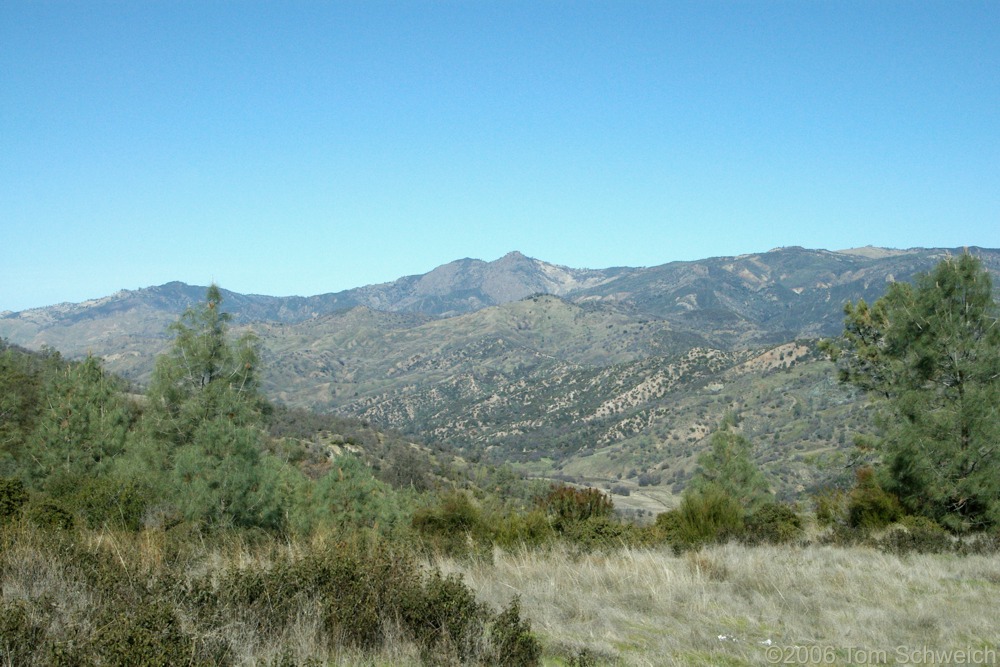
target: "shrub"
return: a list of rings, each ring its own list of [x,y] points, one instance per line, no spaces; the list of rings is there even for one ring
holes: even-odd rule
[[[29,664],[43,636],[43,629],[31,621],[23,602],[18,600],[7,603],[0,603],[0,658],[4,664],[16,665],[21,664]]]
[[[206,579],[189,587],[188,603],[209,623],[231,622],[226,610],[238,609],[261,634],[280,637],[305,600],[319,610],[330,642],[363,651],[376,651],[386,644],[390,633],[397,632],[417,646],[428,664],[474,663],[489,658],[487,629],[492,627],[491,640],[494,644],[502,637],[510,650],[528,651],[521,644],[530,641],[529,624],[509,609],[495,618],[488,608],[476,600],[474,593],[458,576],[443,576],[438,570],[424,573],[412,557],[379,541],[367,543],[343,543],[308,553],[299,559],[283,554],[269,569],[232,567],[214,582]]]
[[[681,524],[681,515],[679,510],[675,509],[660,513],[656,516],[654,524],[650,528],[651,538],[654,543],[659,542],[677,542]]]
[[[782,544],[792,541],[801,534],[802,528],[801,519],[791,506],[782,503],[768,502],[756,508],[746,517],[743,538],[747,542],[751,544]]]
[[[591,518],[610,517],[613,511],[613,503],[610,497],[598,489],[591,488],[579,489],[568,486],[555,486],[543,500],[542,504],[546,511],[553,516],[556,529],[562,531],[568,526],[576,522],[584,521]]]
[[[106,476],[85,481],[74,496],[75,504],[84,515],[88,527],[95,528],[106,526],[133,531],[142,529],[144,517],[153,492],[146,486],[132,481],[118,480]]]
[[[466,494],[456,491],[444,496],[436,506],[420,508],[414,512],[411,524],[435,548],[447,554],[462,555],[468,553],[468,543],[471,536],[481,536],[485,529],[482,523],[480,511]]]
[[[512,512],[496,517],[488,522],[492,527],[492,539],[495,544],[508,549],[523,546],[530,546],[537,547],[550,541],[555,535],[554,531],[546,515],[541,510],[534,510],[526,513]]]
[[[650,473],[644,473],[639,475],[638,480],[639,487],[651,486],[660,484],[662,477],[660,474]]]
[[[519,597],[515,597],[507,608],[498,615],[493,623],[491,631],[491,642],[490,663],[499,667],[529,667],[539,664],[541,653],[541,643],[531,632],[530,623],[521,618]]]
[[[14,518],[20,513],[22,508],[28,502],[28,495],[20,478],[0,478],[0,524],[4,523]]]
[[[399,607],[398,598],[407,596],[417,585],[417,573],[406,557],[381,548],[369,555],[364,555],[353,549],[341,549],[336,552],[320,555],[303,561],[301,579],[310,583],[308,589],[320,593],[325,625],[332,636],[349,646],[368,651],[376,649],[385,642],[385,623]]]
[[[632,525],[619,522],[609,517],[592,517],[592,518],[567,524],[564,529],[563,537],[586,550],[604,549],[614,547],[619,547],[626,543],[633,541],[635,529]]]
[[[884,550],[895,554],[918,553],[940,553],[949,551],[954,548],[954,543],[949,533],[937,523],[925,517],[915,516],[905,516],[898,523],[890,527],[878,541],[878,546]]]
[[[482,637],[487,611],[483,605],[476,601],[475,596],[456,574],[444,578],[437,571],[431,573],[422,586],[413,590],[411,596],[404,598],[401,613],[404,624],[420,647],[423,654],[430,663],[435,655],[456,654],[463,662],[475,653],[476,641]]]
[[[75,520],[73,514],[57,502],[47,499],[41,499],[29,503],[25,511],[28,520],[40,527],[61,530],[70,530],[75,526]]]
[[[964,555],[969,555],[973,554],[982,555],[994,555],[1000,553],[1000,529],[995,528],[981,533],[970,535],[961,535],[954,546],[957,553]]]
[[[820,493],[815,498],[816,507],[815,514],[817,522],[820,526],[827,527],[833,526],[840,523],[845,523],[847,519],[847,508],[848,500],[846,495],[841,489],[827,489]]]
[[[601,663],[594,652],[588,648],[584,648],[569,659],[568,663],[569,667],[598,667]]]
[[[743,506],[734,498],[718,486],[710,484],[699,490],[691,491],[683,497],[679,510],[679,524],[676,533],[676,545],[682,548],[696,547],[707,543],[720,542],[739,535],[744,528],[744,515]]]
[[[103,657],[102,663],[112,665],[147,665],[153,667],[169,667],[173,665],[193,663],[193,639],[184,633],[171,606],[163,602],[149,602],[127,612],[123,611],[108,618],[100,628],[95,638],[98,653]]]
[[[864,467],[857,471],[857,480],[855,488],[850,493],[848,501],[848,523],[851,527],[869,530],[881,528],[890,524],[900,518],[902,511],[897,498],[893,495],[888,493],[879,485],[872,468]]]

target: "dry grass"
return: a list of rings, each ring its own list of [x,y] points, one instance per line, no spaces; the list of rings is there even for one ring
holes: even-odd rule
[[[897,649],[991,649],[998,654],[995,601],[1000,598],[1000,556],[913,555],[902,558],[866,548],[810,547],[748,547],[726,544],[679,556],[663,550],[622,550],[608,554],[577,555],[564,550],[511,553],[496,551],[492,563],[443,560],[437,564],[445,571],[461,573],[480,598],[496,606],[518,594],[525,612],[551,653],[571,657],[585,649],[605,663],[628,665],[775,665],[773,647],[805,646],[838,651],[811,662],[858,663],[862,659],[887,657],[886,664],[899,663]]]

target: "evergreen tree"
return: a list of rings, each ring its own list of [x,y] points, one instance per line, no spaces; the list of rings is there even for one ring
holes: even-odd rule
[[[222,297],[218,286],[212,285],[207,289],[206,302],[187,309],[180,319],[169,328],[176,335],[172,348],[157,359],[149,394],[152,408],[164,422],[160,426],[161,431],[167,434],[179,445],[190,442],[196,429],[203,421],[223,416],[238,426],[259,425],[263,404],[259,391],[258,369],[259,355],[257,340],[252,333],[247,333],[234,344],[229,343],[227,335],[231,315],[221,310]]]
[[[826,343],[826,349],[838,364],[842,380],[856,385],[876,398],[880,408],[882,479],[883,488],[897,495],[908,511],[923,514],[954,528],[1000,525],[1000,325],[990,277],[975,257],[967,254],[940,262],[932,272],[919,276],[914,284],[893,283],[885,295],[870,306],[863,301],[845,306],[845,331],[838,340]]]
[[[121,381],[105,372],[99,360],[89,355],[83,362],[55,366],[48,371],[43,390],[45,397],[29,446],[27,465],[39,482],[56,478],[78,479],[106,473],[115,459],[124,451],[127,432],[132,422],[132,415]]]
[[[24,443],[33,430],[41,407],[41,374],[30,356],[8,346],[0,340],[0,476],[12,476],[18,472],[17,460],[23,456]]]
[[[731,497],[745,508],[749,508],[769,498],[769,486],[763,474],[751,459],[751,444],[746,438],[733,429],[731,419],[727,417],[720,428],[711,437],[711,449],[700,456],[698,462],[699,466],[689,486],[692,490],[701,492],[711,487],[715,487]]]
[[[207,291],[206,302],[188,309],[172,327],[176,337],[172,349],[158,358],[149,392],[149,408],[147,413],[155,446],[146,445],[143,455],[163,468],[178,509],[189,519],[215,525],[231,525],[275,527],[281,520],[272,488],[276,483],[273,466],[263,465],[262,399],[257,374],[258,344],[251,333],[232,343],[228,339],[229,314],[221,311],[222,296],[217,286],[213,285]]]
[[[285,485],[295,485],[291,490],[298,496],[292,510],[291,522],[295,531],[305,534],[312,532],[321,526],[344,533],[360,530],[373,529],[389,532],[401,523],[404,513],[397,496],[391,488],[376,479],[369,468],[358,458],[349,453],[334,458],[331,470],[317,481],[306,483],[304,478],[284,475],[282,480]]]

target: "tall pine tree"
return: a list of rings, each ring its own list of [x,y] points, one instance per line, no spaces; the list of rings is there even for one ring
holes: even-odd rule
[[[271,466],[262,465],[262,413],[264,402],[259,392],[257,340],[251,333],[231,342],[228,336],[229,314],[221,311],[222,297],[219,287],[212,285],[207,292],[205,302],[188,309],[172,327],[175,337],[173,348],[158,358],[148,396],[147,418],[152,426],[152,437],[179,509],[187,519],[213,525],[260,526],[275,527],[281,520],[271,489],[274,481]]]
[[[883,486],[897,495],[907,510],[928,516],[956,529],[1000,525],[1000,319],[990,276],[975,257],[967,254],[942,261],[932,272],[919,276],[914,284],[892,283],[886,295],[870,306],[863,301],[847,305],[844,334],[826,347],[838,363],[842,380],[855,384],[875,398],[880,408],[880,475]]]

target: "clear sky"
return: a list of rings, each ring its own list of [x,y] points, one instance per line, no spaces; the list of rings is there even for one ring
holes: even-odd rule
[[[1,1],[0,6],[0,311],[97,297],[174,280],[271,295],[311,295],[393,280],[464,256],[493,260],[511,250],[572,267],[644,266],[795,245],[832,250],[863,245],[1000,247],[1000,1],[649,1],[324,1]]]

